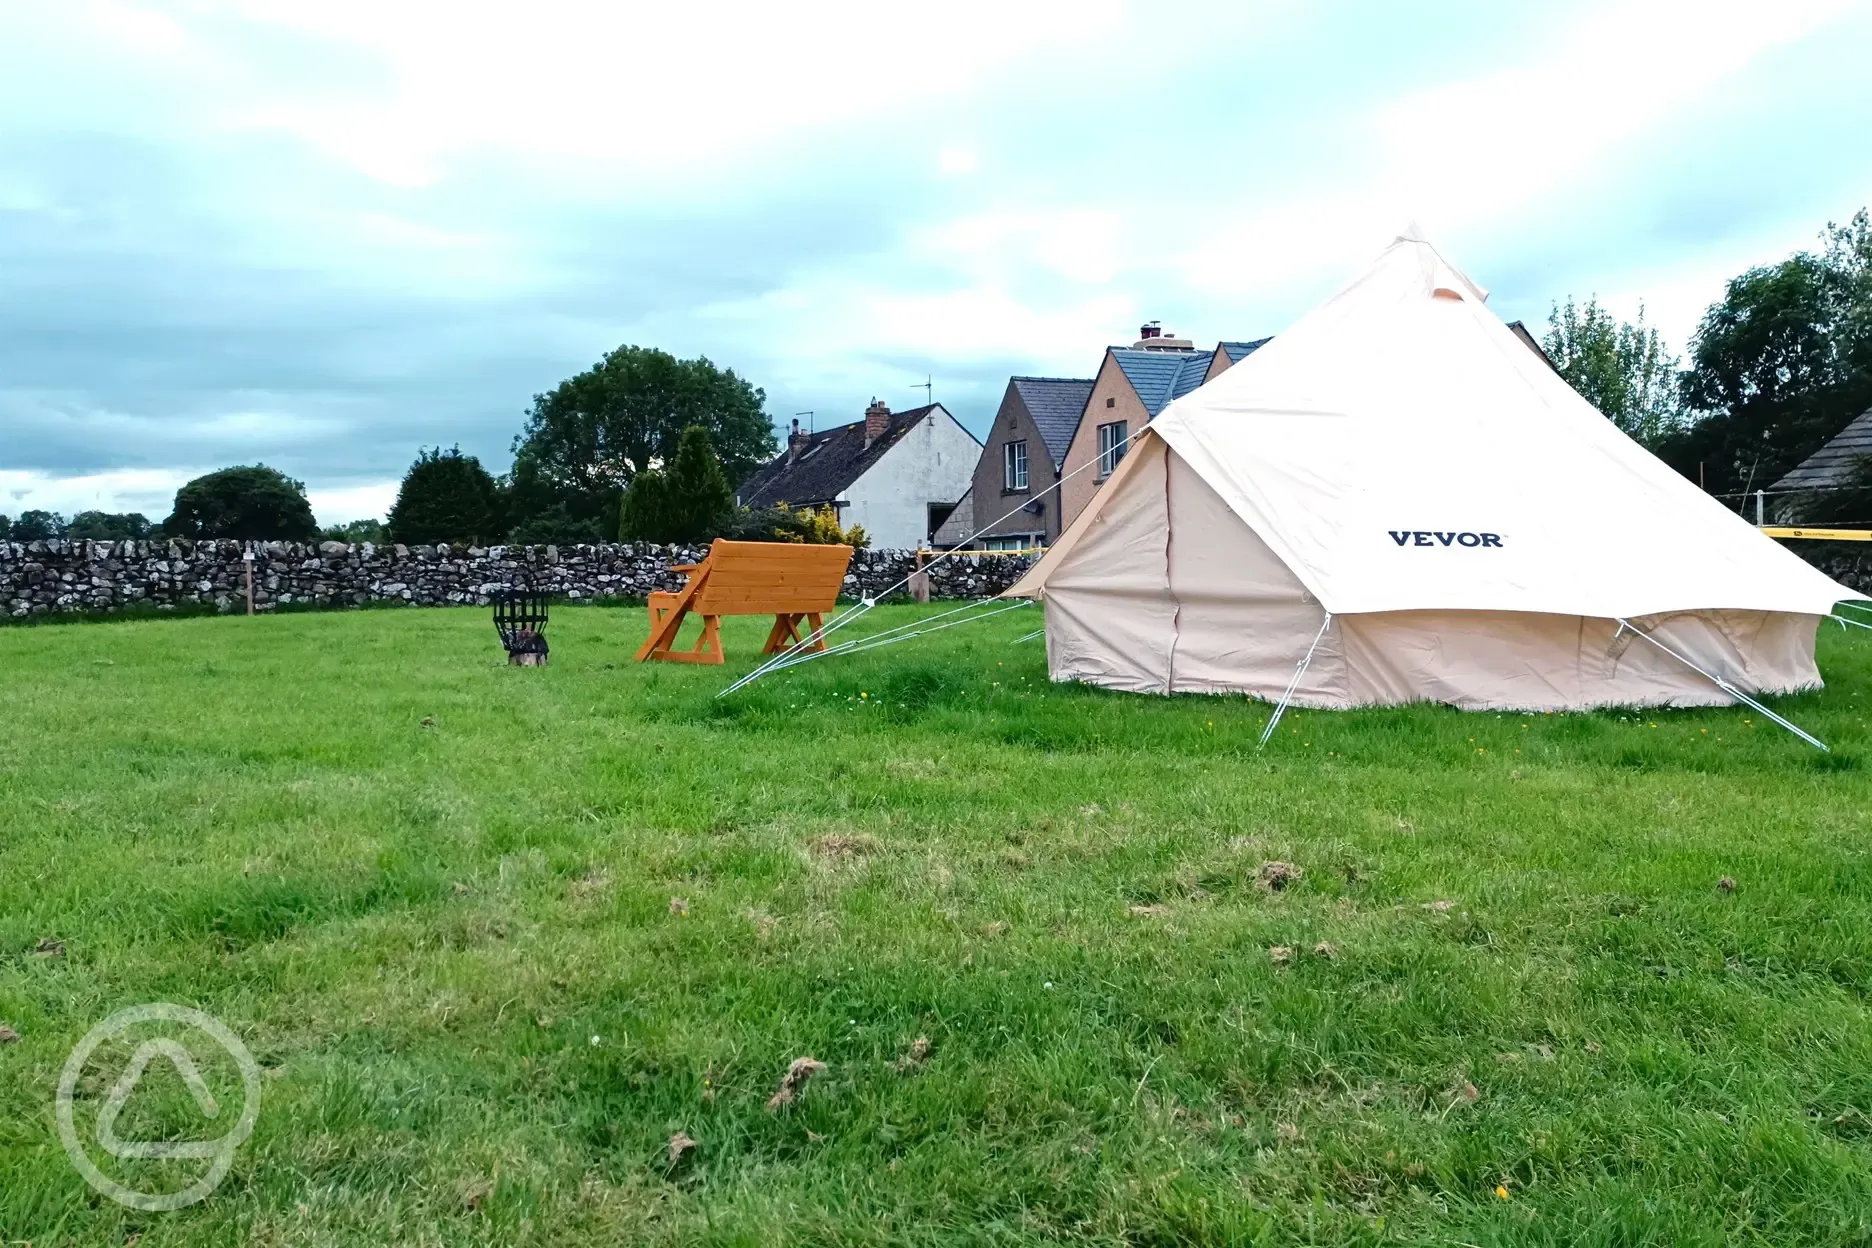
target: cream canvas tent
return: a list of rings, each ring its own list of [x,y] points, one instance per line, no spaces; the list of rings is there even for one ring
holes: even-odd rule
[[[1486,294],[1415,233],[1397,239],[1361,277],[1241,363],[1168,407],[1139,435],[1092,503],[1008,596],[1042,598],[1051,677],[1148,692],[1239,692],[1330,708],[1430,700],[1472,709],[1570,709],[1612,704],[1728,704],[1736,694],[1816,687],[1815,627],[1837,601],[1857,596],[1767,538],[1634,443],[1574,391],[1485,307]]]

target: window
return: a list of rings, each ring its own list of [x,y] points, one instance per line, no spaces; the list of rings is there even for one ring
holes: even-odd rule
[[[1004,443],[1004,491],[1021,491],[1028,489],[1027,444],[1025,440],[1015,440]]]
[[[1102,479],[1112,472],[1123,457],[1127,448],[1127,421],[1118,421],[1098,426],[1098,446],[1099,450],[1098,475]]]
[[[1115,397],[1110,397],[1108,396],[1105,401],[1105,405],[1108,409],[1115,408]]]
[[[1026,550],[1044,546],[1044,534],[1022,534],[1024,535],[1001,536],[984,539],[982,549],[996,551],[1015,551]]]

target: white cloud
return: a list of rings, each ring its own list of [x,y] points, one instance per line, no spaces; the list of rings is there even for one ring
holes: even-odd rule
[[[708,315],[721,322],[743,321],[760,326],[767,336],[762,346],[777,361],[795,361],[805,383],[824,370],[840,370],[862,389],[867,369],[885,372],[872,362],[880,358],[911,362],[915,368],[937,368],[991,359],[1032,361],[1023,368],[1080,368],[1119,328],[1137,324],[1137,311],[1124,293],[1095,291],[1079,297],[1018,298],[996,285],[970,285],[942,292],[918,293],[854,279],[829,277],[754,300],[714,307]]]
[[[946,175],[964,175],[976,173],[979,168],[979,155],[971,146],[951,145],[943,148],[939,154],[938,167],[940,172]]]
[[[310,488],[306,493],[318,523],[323,527],[361,519],[384,519],[396,498],[400,485],[396,479],[335,488]]]
[[[153,522],[161,522],[171,511],[176,491],[186,482],[212,468],[186,468],[125,470],[57,478],[43,473],[0,469],[0,513],[16,517],[27,509],[58,512],[68,519],[80,512],[94,510],[116,513],[141,512]],[[395,499],[400,482],[391,480],[328,488],[312,488],[306,492],[316,518],[322,526],[343,523],[357,519],[383,519]]]
[[[1101,284],[1111,281],[1125,263],[1129,247],[1124,217],[1115,211],[1087,206],[1052,209],[1027,208],[973,213],[911,236],[907,243],[909,251],[942,262],[981,281],[1004,280],[1030,268],[1080,283]]]
[[[1531,320],[1570,288],[1632,315],[1638,294],[1676,347],[1727,275],[1808,244],[1850,176],[1811,159],[1769,199],[1707,174],[1805,133],[1834,151],[1866,88],[1835,84],[1827,107],[1786,88],[1844,39],[1833,0],[1591,3],[1456,18],[1359,6],[1159,6],[965,0],[930,11],[871,4],[671,6],[421,0],[68,0],[11,7],[0,20],[0,214],[0,266],[39,275],[0,292],[3,363],[1,460],[20,466],[178,465],[118,488],[116,474],[14,486],[67,510],[92,505],[162,510],[190,468],[264,459],[309,479],[323,521],[383,514],[397,470],[420,444],[464,442],[495,467],[529,396],[624,340],[710,354],[765,386],[776,414],[837,404],[841,420],[925,369],[985,392],[998,369],[1083,374],[1148,316],[1201,341],[1274,332],[1415,218]],[[1710,186],[1642,167],[1670,143]],[[1691,128],[1726,105],[1747,123],[1707,138]],[[1346,39],[1337,22],[1379,23],[1386,38]]]
[[[290,0],[203,0],[190,15],[229,15],[363,52],[382,69],[382,81],[312,91],[272,90],[251,101],[227,100],[223,119],[232,127],[290,131],[369,175],[398,186],[424,186],[443,176],[454,158],[475,151],[503,152],[601,181],[694,171],[789,132],[840,121],[875,119],[964,93],[980,78],[1041,49],[1058,56],[1108,30],[1123,14],[1117,0],[1034,0],[1018,5],[962,0],[933,11],[844,0],[814,5],[809,18],[794,6],[751,2],[716,7],[706,20],[687,5],[614,5],[547,0],[525,6],[436,0],[327,0],[309,5]]]
[[[1183,257],[1180,267],[1194,286],[1217,294],[1251,284],[1264,291],[1349,272],[1412,219],[1423,221],[1438,242],[1513,231],[1518,216],[1603,164],[1619,146],[1678,116],[1766,51],[1810,35],[1852,8],[1845,0],[1796,0],[1765,6],[1745,0],[1645,0],[1568,11],[1568,21],[1532,41],[1536,53],[1512,65],[1472,73],[1375,104],[1318,178],[1270,201],[1261,188],[1226,221],[1211,206],[1209,227]]]
[[[59,478],[40,473],[0,469],[0,512],[16,517],[27,509],[58,512],[69,518],[81,511],[141,512],[154,521],[161,521],[171,511],[175,490],[191,475],[169,470],[125,470]]]

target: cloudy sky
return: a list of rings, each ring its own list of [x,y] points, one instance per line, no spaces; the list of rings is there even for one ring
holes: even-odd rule
[[[812,408],[821,427],[857,417],[873,394],[907,408],[932,376],[935,396],[979,430],[1012,372],[1084,376],[1149,318],[1201,342],[1272,334],[1335,288],[1412,219],[1491,292],[1499,315],[1543,323],[1554,299],[1594,293],[1629,315],[1641,299],[1678,349],[1729,275],[1811,243],[1820,226],[1872,200],[1872,5],[1831,0],[1659,3],[1206,3],[668,4],[387,0],[0,0],[0,512],[136,508],[159,519],[188,475],[261,460],[306,481],[322,522],[382,514],[418,447],[458,443],[501,471],[530,398],[625,341],[707,356],[762,385],[777,423]]]

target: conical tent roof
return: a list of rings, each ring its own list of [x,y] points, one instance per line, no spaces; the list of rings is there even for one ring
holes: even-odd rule
[[[1485,306],[1486,294],[1414,232],[1395,240],[1360,277],[1243,361],[1169,407],[1149,426],[1281,560],[1325,610],[1335,615],[1421,610],[1509,611],[1619,619],[1705,609],[1823,614],[1852,593],[1768,538],[1640,447],[1568,386]],[[1038,594],[1073,543],[1072,531],[1010,594]],[[1117,481],[1108,483],[1072,528],[1093,524]]]

